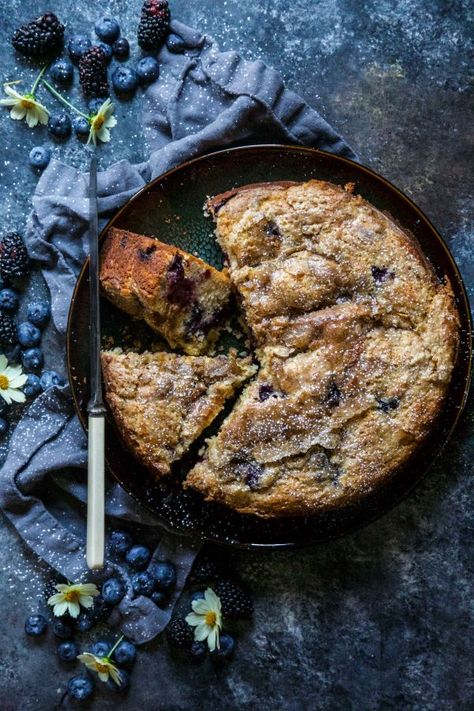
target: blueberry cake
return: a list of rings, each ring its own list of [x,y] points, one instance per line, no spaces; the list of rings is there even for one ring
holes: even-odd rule
[[[185,485],[201,491],[208,499],[223,503],[241,512],[262,516],[305,515],[350,503],[378,487],[410,456],[427,435],[443,403],[457,354],[459,324],[451,286],[438,280],[413,237],[359,196],[353,195],[353,186],[341,187],[313,179],[306,183],[271,183],[246,186],[212,198],[206,206],[216,221],[218,240],[228,260],[230,277],[236,288],[260,365],[258,376],[245,389],[216,436],[210,439],[204,457],[188,474]]]
[[[228,356],[187,356],[163,352],[125,353],[117,350],[102,351],[101,356],[106,400],[123,440],[136,457],[158,477],[168,474],[172,463],[180,458],[220,412],[225,402],[255,371],[249,359],[237,358],[232,350]]]
[[[215,269],[200,259],[177,248],[163,243],[156,239],[111,227],[107,235],[101,253],[100,281],[105,295],[117,306],[133,317],[142,319],[172,347],[178,347],[191,356],[202,354],[216,341],[228,303],[231,287],[228,275]]]

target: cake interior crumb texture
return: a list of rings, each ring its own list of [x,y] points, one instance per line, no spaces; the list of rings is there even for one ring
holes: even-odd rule
[[[151,353],[121,352],[117,350],[103,351],[101,355],[106,400],[122,439],[135,456],[158,477],[169,474],[172,463],[181,458],[191,445],[212,422],[222,409],[226,400],[256,371],[249,358],[238,358],[232,350],[227,356],[188,356],[163,352]]]
[[[190,472],[184,485],[201,491],[209,500],[219,501],[241,512],[265,517],[309,514],[342,506],[381,486],[395,470],[404,464],[430,431],[447,391],[458,348],[459,323],[451,285],[438,279],[413,237],[348,188],[314,180],[304,183],[269,183],[243,187],[212,198],[206,206],[216,222],[217,238],[229,262],[229,275],[238,293],[240,306],[253,340],[260,367],[256,379],[248,384],[216,436],[210,439],[204,457]]]
[[[226,272],[217,270],[200,259],[175,247],[150,237],[115,228],[108,231],[101,253],[100,283],[104,294],[117,306],[134,318],[142,319],[173,348],[178,348],[190,355],[197,355],[208,352],[217,339],[224,322],[231,290],[230,280]]]

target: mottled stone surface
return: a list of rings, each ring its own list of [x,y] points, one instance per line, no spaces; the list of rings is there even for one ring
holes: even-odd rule
[[[127,701],[100,690],[91,708],[181,711],[247,709],[342,711],[402,710],[457,711],[474,708],[473,544],[474,532],[472,460],[472,405],[443,456],[411,497],[369,528],[349,537],[317,549],[268,555],[232,554],[231,560],[251,589],[257,606],[253,623],[241,627],[235,661],[222,668],[189,666],[173,658],[160,639],[140,652]],[[457,259],[472,296],[474,277],[469,181],[472,177],[472,52],[473,20],[470,0],[262,0],[244,1],[176,0],[170,4],[176,17],[214,35],[224,49],[236,49],[249,58],[262,58],[280,71],[287,81],[343,133],[365,162],[389,178],[424,209],[445,237]],[[58,705],[72,671],[58,665],[52,636],[40,643],[25,640],[22,629],[24,617],[39,606],[47,570],[28,553],[11,527],[2,521],[2,544],[0,548],[2,619],[0,627],[0,706],[3,711],[49,711]],[[3,110],[0,119],[3,142],[0,175],[2,190],[2,228],[22,226],[36,178],[26,163],[30,147],[46,140],[44,132],[32,133],[24,125],[14,125]],[[103,4],[57,0],[33,3],[5,0],[0,7],[0,30],[5,41],[19,21],[28,19],[38,10],[51,9],[67,20],[69,28],[89,33],[100,9],[118,18],[127,37],[133,40],[140,0],[104,0]],[[137,161],[144,157],[138,121],[139,101],[119,105],[120,124],[112,144],[102,151],[103,166],[121,156]],[[2,78],[11,80],[26,73],[7,47],[2,54]],[[54,154],[77,164],[83,151],[73,140],[55,148]]]

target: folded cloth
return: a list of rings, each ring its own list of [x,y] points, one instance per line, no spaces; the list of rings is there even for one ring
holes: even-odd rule
[[[211,38],[202,35],[174,20],[170,30],[182,37],[187,47],[181,54],[170,53],[165,45],[160,52],[161,79],[146,90],[143,118],[150,159],[138,166],[122,160],[98,175],[98,207],[101,226],[149,180],[185,160],[221,147],[244,142],[284,142],[310,145],[352,158],[356,157],[339,135],[297,95],[285,88],[279,75],[260,61],[247,62],[234,52],[220,52]],[[75,414],[68,386],[55,387],[40,395],[26,411],[13,434],[0,481],[0,506],[30,548],[68,579],[99,582],[114,573],[126,582],[127,594],[108,621],[137,643],[149,641],[166,626],[201,543],[164,533],[151,513],[137,505],[115,482],[107,483],[106,516],[138,523],[155,531],[156,548],[152,560],[166,559],[176,564],[179,582],[166,609],[158,608],[148,597],[133,596],[128,566],[108,558],[104,570],[96,573],[87,570],[85,562],[86,438]],[[75,281],[86,256],[88,220],[88,175],[60,162],[52,161],[38,182],[25,235],[31,257],[38,261],[51,296],[52,320],[43,342],[46,362],[65,372],[65,337],[68,312]]]

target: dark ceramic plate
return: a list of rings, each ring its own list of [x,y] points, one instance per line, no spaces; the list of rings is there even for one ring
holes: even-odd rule
[[[173,480],[157,483],[146,469],[140,466],[123,445],[111,421],[106,424],[106,462],[109,470],[129,493],[159,516],[166,528],[223,544],[248,548],[297,546],[326,541],[365,525],[389,509],[413,488],[445,445],[463,409],[468,393],[471,363],[471,323],[467,298],[459,272],[444,242],[424,214],[403,194],[379,175],[346,159],[312,149],[273,145],[264,145],[230,149],[204,156],[177,167],[153,181],[128,202],[109,224],[141,233],[150,234],[197,254],[217,267],[222,266],[222,255],[215,242],[213,222],[203,214],[203,204],[206,197],[243,184],[262,181],[324,179],[343,185],[354,181],[357,192],[381,210],[387,211],[404,227],[415,235],[440,278],[447,276],[454,288],[462,326],[460,352],[445,405],[431,435],[408,463],[394,474],[384,488],[368,496],[360,503],[332,513],[312,517],[266,520],[239,514],[219,505],[206,503],[198,493],[182,490],[178,479],[185,474],[186,464],[182,462]],[[70,381],[78,414],[83,425],[87,423],[86,406],[88,399],[88,265],[87,260],[78,279],[71,306],[68,329],[68,356]],[[157,340],[143,325],[130,320],[106,301],[102,300],[103,333],[118,345],[132,332],[144,345]]]

